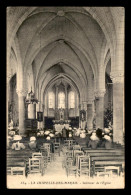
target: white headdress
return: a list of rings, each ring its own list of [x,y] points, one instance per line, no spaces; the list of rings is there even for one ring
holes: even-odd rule
[[[15,135],[13,139],[15,141],[19,141],[23,138],[19,135]]]
[[[30,136],[30,141],[36,141],[36,139],[33,135],[31,138]]]
[[[95,132],[93,132],[90,138],[92,140],[99,140],[99,138],[97,137]]]

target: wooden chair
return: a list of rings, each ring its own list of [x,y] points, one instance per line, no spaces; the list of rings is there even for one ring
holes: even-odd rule
[[[51,148],[50,143],[43,143],[43,147],[48,150],[49,154],[51,150]]]
[[[40,173],[41,173],[41,166],[40,159],[38,158],[30,158],[29,161],[29,174]]]
[[[55,142],[53,144],[54,150],[54,154],[58,154],[60,157],[60,143],[58,142],[59,143]]]
[[[73,157],[69,156],[67,156],[64,163],[65,163],[64,166],[64,167],[66,171],[67,177],[70,175],[75,175],[76,178],[77,172],[77,167],[74,163],[74,161]]]
[[[46,148],[42,146],[41,145],[40,150],[41,151],[43,158],[44,156],[47,161],[47,163],[52,161],[53,159],[54,161],[54,154],[49,152],[50,151]]]
[[[72,157],[73,159],[73,150],[67,150],[65,153],[66,157]]]
[[[25,176],[25,167],[11,167],[11,175],[20,175]]]
[[[84,152],[79,150],[73,150],[73,155],[75,159],[76,157],[77,154],[84,155]]]
[[[80,175],[85,174],[89,176],[90,178],[90,157],[88,156],[81,156],[79,159],[78,172],[78,176],[82,176]]]
[[[113,171],[115,170],[117,174],[118,177],[120,174],[120,167],[118,166],[106,166],[105,165],[104,170],[105,173],[111,171],[110,177],[111,176],[113,175]]]
[[[81,146],[79,145],[73,145],[73,150],[80,150],[81,152]]]
[[[67,146],[68,148],[69,144],[69,140],[64,140],[64,146]]]
[[[68,149],[71,149],[72,148],[75,143],[76,145],[76,141],[74,140],[64,140],[64,145],[68,147]]]
[[[32,158],[41,158],[42,157],[42,153],[38,152],[34,153],[32,153]]]
[[[43,147],[46,149],[48,154],[47,155],[48,162],[52,162],[50,161],[54,160],[54,155],[51,151],[51,144],[49,143],[43,143]]]

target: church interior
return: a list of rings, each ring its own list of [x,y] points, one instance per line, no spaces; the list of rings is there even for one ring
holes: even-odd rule
[[[7,84],[6,86],[7,92],[7,174],[12,176],[21,175],[28,177],[35,174],[39,174],[43,177],[52,176],[59,174],[69,177],[72,175],[76,177],[81,177],[85,175],[89,177],[102,176],[108,175],[109,178],[113,175],[124,177],[124,149],[125,143],[124,139],[125,135],[124,128],[124,7],[7,7]]]

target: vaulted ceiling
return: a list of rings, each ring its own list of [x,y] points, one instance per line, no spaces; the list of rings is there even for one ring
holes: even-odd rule
[[[61,74],[71,79],[77,86],[82,93],[84,87],[94,87],[94,79],[96,79],[98,75],[99,66],[104,65],[105,58],[108,52],[114,50],[116,46],[117,35],[120,29],[123,18],[123,8],[119,7],[118,8],[104,7],[33,7],[9,7],[7,10],[7,27],[8,57],[10,65],[8,71],[11,68],[17,72],[17,67],[21,64],[26,79],[28,72],[33,72],[34,91],[39,86],[40,89],[45,88],[50,81]]]

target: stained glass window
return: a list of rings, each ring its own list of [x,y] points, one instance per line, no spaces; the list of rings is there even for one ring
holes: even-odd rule
[[[63,92],[59,92],[58,95],[58,108],[65,108],[65,93]]]
[[[71,108],[75,108],[75,95],[73,91],[70,91],[68,97],[68,107]]]
[[[48,95],[48,107],[51,108],[55,108],[55,96],[53,92],[49,92]]]

